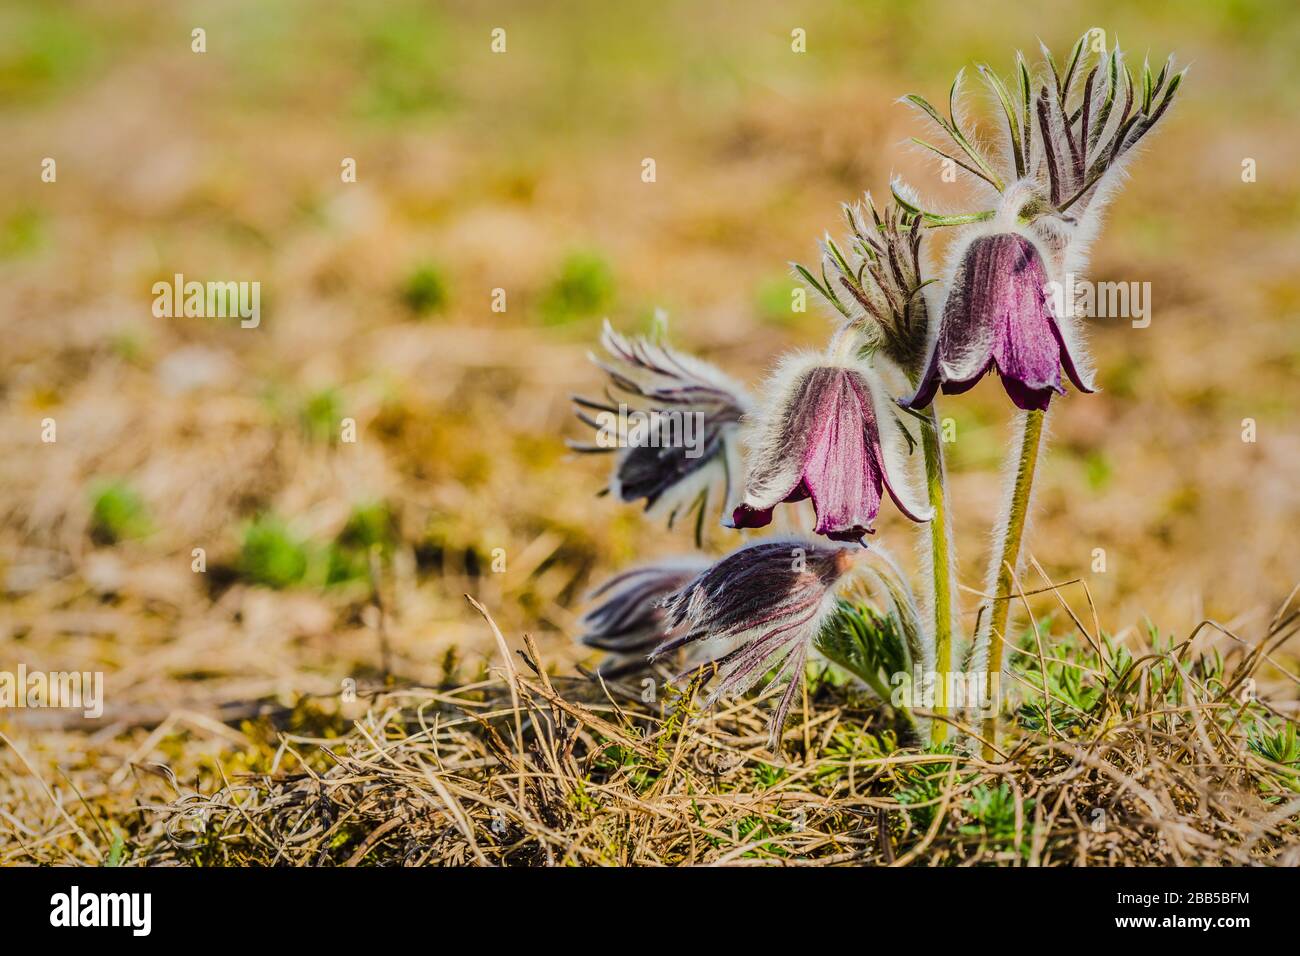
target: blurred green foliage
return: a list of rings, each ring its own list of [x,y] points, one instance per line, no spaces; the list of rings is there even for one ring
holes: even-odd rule
[[[271,513],[261,514],[244,528],[238,568],[240,574],[251,583],[279,589],[302,585],[315,587],[341,585],[368,579],[370,554],[373,550],[382,561],[390,560],[398,541],[396,520],[388,503],[377,501],[357,504],[352,510],[344,527],[333,540],[312,539],[294,532],[286,521]]]
[[[369,556],[373,548],[385,560],[390,558],[397,541],[397,526],[391,510],[385,502],[368,502],[354,507],[347,523],[335,541],[330,544],[328,552],[327,584],[335,584],[367,578],[369,571]]]
[[[801,313],[794,311],[794,290],[804,288],[789,275],[781,274],[769,278],[760,285],[756,294],[756,305],[759,316],[762,320],[771,324],[786,327],[799,325],[813,307],[811,297],[805,297],[805,311]]]
[[[132,487],[121,479],[110,479],[94,484],[90,490],[91,506],[91,533],[95,540],[107,544],[114,544],[128,539],[143,537],[151,532],[152,526],[147,509],[142,499]]]
[[[330,442],[337,436],[342,416],[342,399],[338,391],[332,388],[326,388],[309,395],[303,403],[299,415],[301,425],[305,433],[311,440],[321,442]]]
[[[0,223],[0,260],[15,259],[39,250],[45,241],[46,232],[44,219],[39,211],[28,208],[22,208],[13,212]]]
[[[0,104],[35,102],[69,85],[80,78],[96,57],[102,37],[97,38],[97,25],[88,18],[70,16],[55,4],[9,4],[0,15]]]
[[[257,517],[245,527],[239,562],[240,573],[252,583],[278,589],[301,583],[309,570],[308,544],[292,532],[284,522],[274,515],[265,514]]]
[[[555,325],[590,317],[607,308],[613,302],[615,285],[612,269],[604,257],[593,250],[570,253],[562,262],[558,274],[546,290],[540,303],[540,313],[545,324]]]
[[[402,290],[402,299],[415,315],[443,312],[448,301],[448,286],[443,272],[433,265],[425,263],[414,268],[408,276]]]

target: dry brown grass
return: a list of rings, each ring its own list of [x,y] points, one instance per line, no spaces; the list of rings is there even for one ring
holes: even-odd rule
[[[1081,721],[1032,733],[1022,725],[1000,763],[990,764],[962,750],[935,753],[896,745],[887,711],[831,681],[813,677],[775,755],[766,749],[767,697],[736,700],[707,715],[693,709],[689,691],[647,703],[641,683],[549,675],[530,636],[514,654],[486,610],[476,603],[503,654],[493,675],[463,686],[377,686],[359,689],[360,716],[348,722],[337,699],[303,699],[293,708],[266,707],[236,735],[257,757],[258,768],[229,774],[220,766],[189,783],[156,761],[130,762],[114,778],[141,801],[117,820],[127,830],[113,839],[77,804],[59,814],[42,838],[10,817],[9,862],[94,862],[114,852],[127,865],[898,865],[1295,865],[1300,862],[1300,762],[1274,764],[1251,742],[1252,730],[1272,707],[1240,692],[1298,625],[1300,611],[1278,616],[1261,642],[1242,645],[1221,667],[1191,652],[1194,636],[1133,660],[1105,657],[1112,679],[1091,671],[1085,680],[1105,690]],[[179,722],[204,719],[173,712],[138,751],[142,754]],[[1069,715],[1069,703],[1052,694],[1056,722]]]

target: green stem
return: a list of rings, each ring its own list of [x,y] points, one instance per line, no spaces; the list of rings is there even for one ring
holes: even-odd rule
[[[954,578],[946,490],[946,479],[937,414],[932,403],[923,413],[928,419],[928,424],[921,429],[928,497],[934,513],[929,523],[935,646],[935,667],[938,680],[936,713],[941,718],[950,713],[950,703],[947,697],[948,677],[952,664],[953,636],[952,631],[954,602],[953,585]],[[947,737],[948,725],[943,719],[935,719],[930,727],[932,744],[942,744]]]
[[[995,549],[994,559],[997,563],[990,568],[989,578],[996,582],[985,609],[987,624],[988,658],[986,672],[986,699],[991,701],[998,689],[995,675],[1000,678],[1004,658],[1005,634],[1009,613],[1015,571],[1018,567],[1025,523],[1027,517],[1033,480],[1038,459],[1045,414],[1043,410],[1025,412],[1016,469],[1000,547]],[[983,723],[984,759],[994,760],[998,725],[997,708]]]

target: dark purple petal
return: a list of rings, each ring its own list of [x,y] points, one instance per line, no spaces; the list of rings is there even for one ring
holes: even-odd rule
[[[697,639],[749,634],[765,635],[818,606],[828,589],[850,565],[852,550],[797,539],[763,540],[740,548],[718,561],[666,599],[666,618],[670,628],[685,628]],[[660,646],[654,653],[662,654],[667,648]]]
[[[1094,393],[1096,389],[1090,385],[1085,383],[1077,368],[1076,361],[1062,335],[1059,325],[1055,325],[1054,330],[1060,343],[1062,364],[1071,382],[1079,391],[1090,394]]]
[[[817,518],[815,533],[840,541],[859,541],[872,530],[885,488],[908,517],[920,521],[914,509],[906,507],[888,477],[871,387],[863,372],[839,365],[814,366],[803,372],[791,389],[793,398],[768,414],[781,416],[772,426],[773,435],[752,458],[747,498],[732,512],[733,527],[762,527],[770,522],[775,504],[811,498]]]
[[[765,527],[771,523],[775,508],[757,509],[741,503],[734,509],[730,521],[726,523],[726,526],[737,529],[751,529]]]
[[[1033,410],[1046,411],[1048,407],[1053,390],[1049,388],[1039,390],[1035,390],[1012,378],[1002,376],[1002,382],[1005,390],[1015,406],[1022,410],[1029,411]]]
[[[765,540],[741,547],[705,570],[666,600],[666,619],[677,635],[655,648],[654,658],[696,641],[730,641],[739,645],[711,662],[718,672],[718,684],[710,700],[741,693],[766,674],[777,668],[776,680],[797,688],[801,669],[810,645],[834,605],[834,586],[851,566],[860,549],[828,546],[814,540]],[[775,740],[790,708],[791,692],[789,686],[771,724]]]
[[[667,625],[663,603],[667,597],[688,582],[708,565],[702,558],[689,558],[638,567],[624,572],[605,582],[590,595],[590,600],[600,600],[582,619],[584,633],[578,638],[583,644],[611,652],[614,661],[632,654],[642,661],[646,652],[672,636],[672,629]],[[602,673],[611,661],[608,657],[601,665]]]
[[[817,394],[817,423],[802,466],[803,483],[812,499],[817,516],[815,533],[829,535],[852,535],[856,541],[870,530],[879,510],[882,486],[878,433],[872,408],[864,393],[860,378],[846,369],[830,368],[816,370],[826,381]]]
[[[1060,375],[1063,365],[1077,387],[1081,385],[1076,366],[1064,342],[1047,291],[1049,279],[1043,260],[1030,240],[1011,232],[976,238],[964,254],[945,305],[940,332],[930,364],[915,395],[903,404],[916,409],[929,405],[940,386],[945,394],[958,394],[972,388],[987,371],[997,370],[1012,401],[1021,409],[1045,409],[1053,392],[1065,394]]]

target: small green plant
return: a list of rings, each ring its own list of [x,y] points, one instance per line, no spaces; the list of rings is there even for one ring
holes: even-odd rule
[[[303,431],[311,440],[319,442],[330,442],[336,435],[343,415],[341,397],[336,389],[326,388],[313,393],[303,403],[299,412],[299,418]]]
[[[1297,724],[1291,721],[1283,721],[1281,728],[1274,731],[1269,723],[1261,719],[1251,731],[1248,740],[1250,750],[1264,759],[1285,769],[1277,771],[1276,776],[1287,789],[1300,792],[1300,740],[1297,736]]]
[[[369,556],[372,549],[377,549],[381,557],[386,559],[391,556],[397,538],[395,521],[389,507],[381,501],[355,506],[345,527],[328,549],[327,584],[335,584],[367,578],[369,568]]]
[[[1023,800],[1020,828],[1018,832],[1016,802],[1011,788],[1004,782],[995,787],[987,784],[976,786],[962,808],[972,821],[958,828],[962,834],[979,837],[989,843],[1005,845],[1006,850],[1014,850],[1018,845],[1021,855],[1027,855],[1029,850],[1028,830],[1029,822],[1026,818],[1032,811],[1034,803],[1032,799]]]
[[[614,280],[612,271],[605,259],[598,254],[589,252],[577,252],[569,255],[562,263],[558,275],[547,289],[541,301],[540,310],[543,321],[550,326],[593,316],[611,303],[614,295]]]
[[[240,572],[251,582],[277,589],[289,587],[302,582],[310,565],[308,545],[292,533],[280,519],[270,515],[261,515],[244,529],[239,565]]]
[[[945,762],[912,764],[899,770],[895,799],[904,808],[903,815],[909,829],[923,832],[931,826],[943,797],[945,783],[949,775],[949,765]]]
[[[1051,727],[1059,731],[1085,726],[1095,720],[1094,713],[1105,692],[1082,662],[1086,656],[1073,639],[1052,637],[1052,619],[1048,617],[1038,622],[1037,639],[1032,626],[1027,628],[1021,641],[1023,666],[1021,671],[1028,686],[1037,689],[1038,693],[1022,704],[1018,715],[1021,726],[1034,731],[1041,731]],[[1053,657],[1046,660],[1046,693],[1043,693],[1044,682],[1036,649],[1038,640],[1053,647]]]
[[[114,828],[113,835],[113,840],[108,854],[103,863],[104,867],[120,867],[123,862],[125,854],[125,839],[122,831]]]
[[[138,494],[125,481],[114,479],[95,484],[91,490],[91,535],[98,543],[113,544],[129,539],[143,537],[151,533],[152,527],[145,504]]]
[[[891,699],[890,681],[893,675],[909,673],[907,649],[896,619],[882,614],[863,604],[841,599],[834,614],[818,635],[816,643],[817,650],[826,658],[861,679],[886,703]]]
[[[448,303],[448,286],[442,272],[436,267],[430,264],[421,264],[412,271],[405,281],[402,291],[402,299],[410,310],[420,316],[444,311]]]

